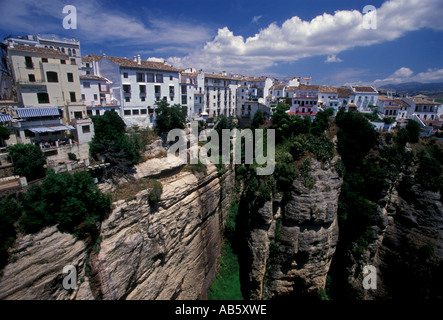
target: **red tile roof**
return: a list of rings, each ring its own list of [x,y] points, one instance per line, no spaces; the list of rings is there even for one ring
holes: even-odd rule
[[[114,63],[122,67],[130,68],[145,69],[158,70],[175,72],[179,72],[180,70],[178,69],[163,63],[159,62],[155,62],[151,61],[141,60],[139,65],[135,60],[131,59],[117,57],[113,57],[105,56],[101,58],[105,58]]]
[[[68,57],[68,55],[59,51],[55,49],[40,47],[24,45],[19,44],[15,44],[13,47],[9,47],[8,50],[13,51],[23,52],[39,54],[39,55],[52,56],[59,56]]]

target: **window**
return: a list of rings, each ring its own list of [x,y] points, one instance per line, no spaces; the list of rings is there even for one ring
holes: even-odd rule
[[[64,54],[65,52],[65,48],[61,48],[61,50]]]
[[[96,94],[94,94],[94,100],[98,100],[98,95]]]
[[[130,102],[130,97],[125,97],[125,102]]]
[[[49,103],[49,97],[48,93],[37,93],[37,95],[38,103],[42,104],[45,103]]]
[[[181,86],[181,93],[183,94],[187,94],[187,87],[185,86]]]
[[[86,71],[86,75],[90,75],[90,71]]]
[[[161,87],[158,85],[156,85],[155,88],[155,94],[161,94]]]
[[[77,50],[73,49],[72,50],[73,55],[76,55],[76,51]]]
[[[85,101],[85,94],[82,94],[81,97],[82,97],[82,101]]]
[[[67,73],[67,78],[68,82],[74,82],[73,74],[71,73]]]
[[[128,78],[128,73],[126,72],[123,73],[123,78]]]
[[[182,95],[182,104],[187,104],[187,96],[186,95]]]
[[[170,95],[174,95],[174,91],[175,91],[173,86],[171,86],[170,85],[169,90]]]
[[[142,96],[144,97],[141,97],[141,101],[144,102],[146,101],[146,97]]]
[[[163,74],[156,74],[156,82],[159,83],[163,83]]]
[[[28,78],[29,82],[35,82],[36,80],[35,79],[35,75],[33,74],[28,74]]]
[[[76,65],[76,61],[75,58],[71,58],[70,61],[71,65]]]
[[[139,115],[139,110],[138,109],[134,109],[133,111],[132,109],[132,114],[135,115]]]
[[[123,90],[125,94],[130,94],[131,92],[131,86],[129,85],[123,85]]]
[[[146,115],[147,113],[147,109],[141,109],[140,111],[143,116],[143,114]]]
[[[124,110],[124,115],[131,115],[131,110]]]
[[[32,58],[29,56],[25,56],[25,64],[26,68],[31,69],[33,69],[34,65],[33,66]]]
[[[172,75],[169,77],[171,82],[172,80],[173,82],[173,76]]]
[[[82,128],[82,133],[90,133],[91,131],[90,126],[88,125],[83,125]]]
[[[66,64],[66,60],[62,59],[60,60],[61,64]]]
[[[146,82],[148,82],[153,83],[154,81],[154,74],[152,73],[147,73]]]
[[[140,94],[146,94],[146,85],[141,85],[139,86]]]
[[[48,62],[48,58],[42,58],[42,63],[47,63]]]
[[[72,102],[76,102],[76,96],[75,92],[69,92],[70,97],[70,101]]]
[[[58,76],[57,72],[49,71],[47,73],[46,71],[47,79],[48,82],[52,82],[57,83],[58,81]]]
[[[75,111],[74,114],[74,118],[77,119],[82,119],[83,116],[81,111]]]
[[[145,75],[146,74],[137,72],[136,74],[137,80],[137,82],[145,82]]]
[[[89,63],[86,63],[86,67],[89,68],[90,67]]]
[[[90,82],[83,82],[83,87],[86,88],[90,88]]]

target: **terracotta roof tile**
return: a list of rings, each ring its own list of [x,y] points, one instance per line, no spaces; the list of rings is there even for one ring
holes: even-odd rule
[[[24,45],[16,44],[12,47],[9,47],[8,50],[13,51],[25,52],[32,53],[49,56],[59,56],[68,57],[68,55],[59,51],[55,49],[40,47]]]
[[[132,68],[143,69],[162,70],[164,71],[179,72],[179,69],[175,68],[163,63],[159,62],[155,62],[151,61],[141,60],[141,62],[139,65],[137,62],[132,59],[122,58],[118,57],[114,57],[104,56],[106,57],[101,57],[107,59],[112,62],[122,67]]]
[[[373,88],[369,86],[352,86],[355,92],[364,93],[377,93],[377,91]]]
[[[348,88],[344,87],[338,87],[337,90],[339,99],[340,98],[349,98],[350,96],[354,95],[354,92]]]

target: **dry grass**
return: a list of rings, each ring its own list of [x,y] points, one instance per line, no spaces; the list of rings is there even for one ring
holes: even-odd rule
[[[142,179],[136,180],[118,185],[117,189],[112,193],[112,201],[114,202],[120,200],[126,200],[136,196],[137,193],[144,190],[153,188],[157,180],[153,179],[144,178]]]

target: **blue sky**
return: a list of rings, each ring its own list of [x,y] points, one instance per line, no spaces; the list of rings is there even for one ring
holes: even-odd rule
[[[131,57],[140,53],[143,59],[150,57],[163,57],[177,67],[194,67],[208,71],[221,71],[236,72],[251,75],[267,75],[279,78],[287,76],[312,76],[314,83],[335,85],[352,84],[372,84],[378,86],[385,84],[415,81],[426,82],[443,81],[443,0],[367,0],[363,1],[299,0],[283,1],[244,0],[240,1],[190,0],[107,1],[101,0],[1,0],[0,5],[0,35],[51,34],[81,40],[82,55],[105,53],[110,56]],[[77,8],[77,29],[65,30],[62,25],[63,16],[62,9],[67,3]],[[362,11],[366,5],[376,6],[377,29],[362,29],[363,17]]]

